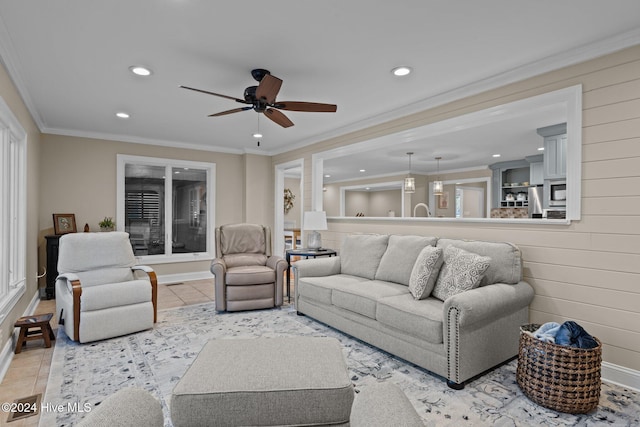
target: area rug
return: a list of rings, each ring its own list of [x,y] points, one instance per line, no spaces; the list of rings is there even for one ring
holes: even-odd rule
[[[450,389],[443,380],[411,364],[304,316],[298,316],[292,308],[216,314],[213,302],[159,312],[157,325],[151,330],[123,337],[82,345],[71,341],[59,330],[39,426],[74,426],[86,413],[86,409],[95,407],[106,397],[123,387],[136,386],[146,389],[162,402],[166,427],[172,426],[169,408],[171,391],[207,341],[213,339],[289,336],[328,336],[337,338],[341,342],[356,391],[367,384],[383,381],[393,382],[403,389],[427,426],[594,426],[598,425],[633,426],[640,424],[640,393],[603,382],[599,409],[587,415],[572,415],[560,413],[538,406],[522,394],[515,381],[516,360],[512,361],[471,382],[461,392]],[[274,369],[287,370],[287,357],[272,362]]]

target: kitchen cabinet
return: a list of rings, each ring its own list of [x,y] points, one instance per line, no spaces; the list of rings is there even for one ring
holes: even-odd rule
[[[566,123],[537,129],[537,133],[544,138],[543,176],[544,180],[555,179],[566,179],[566,173],[567,157],[566,159],[567,142]]]
[[[530,183],[530,164],[525,160],[501,162],[488,166],[493,170],[492,181],[492,208],[521,207],[528,207],[528,201],[521,198],[526,197]],[[524,193],[521,197],[518,201],[518,193]]]
[[[530,164],[530,180],[529,178],[530,185],[543,185],[544,181],[544,165],[542,161],[540,162],[535,162]]]

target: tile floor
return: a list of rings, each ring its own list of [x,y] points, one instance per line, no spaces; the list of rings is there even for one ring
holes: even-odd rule
[[[21,353],[14,356],[9,368],[0,386],[0,402],[6,402],[10,403],[17,399],[41,393],[43,398],[46,389],[54,347],[44,348],[42,340],[33,340],[26,343]],[[175,284],[158,285],[158,310],[213,301],[214,295],[214,283],[213,279],[177,283]],[[37,426],[39,421],[39,415],[29,417],[11,422],[7,422],[8,413],[0,410],[0,426],[19,427],[28,427]],[[51,312],[55,314],[55,300],[41,300],[34,314],[38,314]],[[58,325],[55,315],[51,322],[51,326],[56,334]],[[287,299],[285,295],[285,304],[287,304]]]

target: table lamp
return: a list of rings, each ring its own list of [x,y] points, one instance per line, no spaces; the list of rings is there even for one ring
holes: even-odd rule
[[[307,248],[321,250],[321,235],[317,230],[327,230],[326,211],[304,211],[303,226],[303,230],[310,231],[307,237]]]

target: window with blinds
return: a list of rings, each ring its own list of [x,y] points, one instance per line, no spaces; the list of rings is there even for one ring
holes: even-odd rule
[[[158,192],[152,191],[126,191],[126,209],[127,223],[131,220],[149,220],[149,224],[152,226],[156,226],[160,225],[160,217],[161,201]]]
[[[122,230],[129,233],[129,238],[135,254],[142,262],[155,263],[189,261],[213,258],[214,248],[211,238],[211,228],[215,222],[213,200],[207,198],[207,194],[215,194],[215,164],[209,163],[136,156],[118,155],[117,212],[116,222]]]

